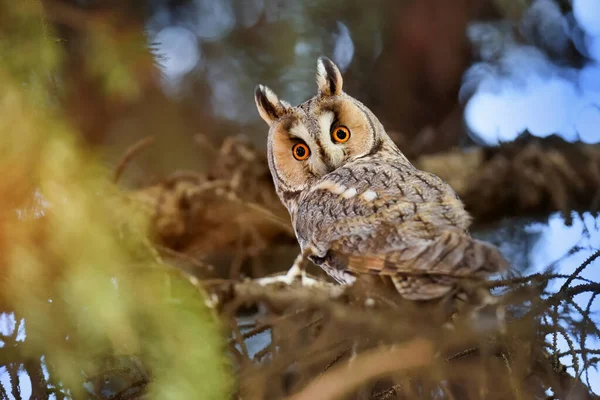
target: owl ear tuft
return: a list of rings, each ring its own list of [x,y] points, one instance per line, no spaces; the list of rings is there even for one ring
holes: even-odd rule
[[[324,56],[318,57],[317,66],[317,83],[320,94],[327,96],[333,96],[341,94],[342,90],[343,82],[342,76],[337,66],[328,58]]]
[[[270,126],[278,119],[288,112],[291,107],[287,102],[279,100],[276,94],[269,88],[263,85],[258,85],[255,89],[255,100],[258,111],[263,120]]]

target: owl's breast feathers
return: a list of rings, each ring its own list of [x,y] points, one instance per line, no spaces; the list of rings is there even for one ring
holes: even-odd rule
[[[370,158],[352,162],[326,175],[310,189],[301,194],[293,219],[300,244],[304,248],[310,246],[317,253],[315,258],[328,270],[345,270],[354,274],[367,273],[391,276],[398,290],[404,297],[414,299],[428,299],[442,296],[452,288],[451,283],[458,278],[480,278],[508,267],[507,262],[495,247],[471,237],[467,231],[471,219],[454,191],[437,176],[418,170],[408,163],[392,164],[383,159]]]

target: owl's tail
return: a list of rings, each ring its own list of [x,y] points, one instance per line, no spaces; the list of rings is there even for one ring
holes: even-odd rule
[[[506,270],[510,266],[496,247],[490,244],[476,239],[460,231],[446,231],[432,241],[422,241],[392,252],[377,256],[366,256],[348,257],[348,268],[354,272],[371,273],[391,276],[396,287],[403,297],[416,300],[431,299],[441,297],[450,291],[458,280],[479,280],[484,279],[490,275]]]
[[[427,245],[422,246],[423,252],[412,259],[412,266],[416,269],[425,269],[434,274],[438,274],[465,277],[478,277],[483,278],[495,273],[502,272],[510,266],[497,247],[488,243],[474,238],[462,232],[452,231],[446,231],[435,240]]]

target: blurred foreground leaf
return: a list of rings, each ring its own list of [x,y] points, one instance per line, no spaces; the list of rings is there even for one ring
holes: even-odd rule
[[[0,300],[0,311],[14,314],[16,321],[24,320],[24,336],[0,330],[4,350],[0,356],[0,366],[22,365],[28,370],[34,392],[40,384],[58,397],[82,397],[85,389],[94,398],[132,398],[143,392],[156,399],[222,399],[227,397],[229,373],[221,331],[215,317],[205,305],[205,294],[160,261],[147,241],[145,218],[130,208],[110,181],[110,174],[79,141],[53,100],[53,79],[60,67],[60,49],[57,41],[50,39],[43,23],[43,9],[38,1],[9,2],[1,1],[0,6],[0,116]],[[140,361],[140,370],[120,366],[117,371],[131,371],[128,379],[109,379],[106,365],[119,365],[123,359]],[[28,369],[33,360],[37,371],[48,370],[46,376],[37,376]],[[120,67],[102,64],[104,69]],[[107,387],[109,382],[115,383],[116,387]],[[140,388],[133,394],[132,387]]]

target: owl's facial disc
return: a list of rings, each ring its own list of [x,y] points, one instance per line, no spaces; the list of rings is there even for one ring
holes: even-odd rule
[[[269,133],[268,148],[269,165],[278,190],[284,192],[297,192],[305,189],[308,185],[319,177],[328,172],[328,167],[322,160],[318,144],[307,127],[302,121],[301,115],[297,111],[292,111],[272,125]]]
[[[385,138],[385,133],[373,114],[362,104],[342,91],[343,81],[340,71],[334,63],[325,57],[318,59],[317,72],[318,94],[306,102],[295,107],[278,98],[276,94],[265,86],[259,84],[255,91],[255,102],[260,115],[269,126],[268,153],[269,165],[278,192],[285,198],[289,198],[309,187],[323,176],[343,166],[347,163],[370,154],[378,149]]]
[[[346,94],[311,101],[311,106],[295,107],[275,122],[271,127],[269,142],[271,146],[270,155],[273,167],[272,172],[276,177],[280,186],[287,191],[297,191],[302,190],[318,179],[351,161],[371,153],[380,139],[374,129],[367,110]]]
[[[319,127],[318,136],[325,152],[329,165],[335,169],[353,160],[369,154],[377,141],[376,133],[369,119],[368,113],[349,96],[344,94],[322,100],[314,111]]]

